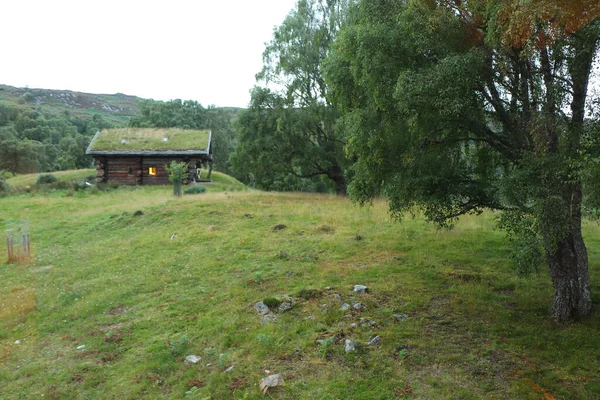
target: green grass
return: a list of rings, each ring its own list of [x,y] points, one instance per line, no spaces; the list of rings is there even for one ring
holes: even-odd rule
[[[125,151],[142,150],[152,151],[169,150],[196,150],[203,151],[207,149],[209,137],[209,130],[185,130],[174,128],[163,129],[141,128],[122,128],[116,129],[103,130],[97,138],[92,142],[91,151],[110,151],[121,150]],[[169,141],[163,141],[165,137]],[[124,139],[126,143],[121,143]]]
[[[95,169],[81,169],[79,170],[57,171],[50,173],[53,175],[60,181],[67,181],[84,180],[86,177],[97,174]],[[39,174],[25,174],[23,175],[18,175],[7,180],[11,188],[20,189],[35,185]]]
[[[360,208],[340,197],[309,194],[279,194],[245,190],[225,175],[217,174],[207,193],[174,199],[170,187],[125,187],[102,193],[54,191],[45,196],[26,194],[0,199],[0,228],[5,220],[29,218],[35,259],[28,263],[0,265],[0,398],[164,398],[261,399],[258,384],[268,371],[282,374],[287,384],[266,398],[296,399],[503,398],[508,399],[563,398],[594,399],[600,397],[600,314],[575,325],[558,326],[547,317],[553,292],[547,272],[524,279],[514,275],[502,233],[492,229],[493,214],[462,218],[453,231],[438,231],[417,216],[398,224],[390,220],[384,203],[376,202],[372,208]],[[251,305],[266,298],[281,299],[301,293],[312,293],[273,322],[264,324]],[[595,224],[585,224],[595,305],[600,301],[600,228]],[[342,312],[336,294],[346,303],[363,302],[366,310]],[[358,340],[357,353],[344,353],[344,339]],[[369,293],[357,296],[351,291],[354,284],[368,285]],[[183,359],[191,353],[202,357],[200,364],[186,365]],[[383,339],[377,348],[364,345],[375,334]],[[360,326],[360,317],[376,321],[376,326]],[[407,320],[397,321],[392,314],[408,314]],[[5,248],[0,249],[0,260],[6,260]]]

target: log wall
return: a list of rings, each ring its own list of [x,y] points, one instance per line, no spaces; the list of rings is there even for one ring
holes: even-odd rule
[[[94,164],[96,165],[97,173],[96,182],[111,182],[123,185],[171,185],[168,172],[165,170],[165,166],[170,164],[174,160],[178,162],[185,162],[190,164],[190,177],[192,173],[191,165],[197,163],[200,165],[199,161],[180,158],[142,156],[132,156],[128,157],[114,156],[102,156],[96,158]],[[149,168],[156,168],[156,175],[149,175]]]

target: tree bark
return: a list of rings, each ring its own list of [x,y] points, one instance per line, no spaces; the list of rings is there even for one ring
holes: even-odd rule
[[[581,228],[581,188],[579,184],[571,200],[571,204],[573,211],[573,221],[569,233],[550,251],[545,252],[554,289],[554,300],[552,310],[552,317],[561,323],[566,323],[589,315],[592,309],[592,305],[587,251],[583,238]]]
[[[347,195],[347,183],[345,178],[343,169],[339,165],[335,164],[327,170],[327,175],[335,184],[336,194],[341,195]]]

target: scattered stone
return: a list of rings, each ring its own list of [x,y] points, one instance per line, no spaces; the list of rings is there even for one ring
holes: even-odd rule
[[[230,372],[234,369],[234,365],[233,365],[229,367],[225,370],[225,373],[229,373]]]
[[[344,311],[348,311],[350,309],[350,305],[348,303],[344,303],[343,305],[342,303],[341,310]]]
[[[251,219],[252,218],[253,218],[252,214],[248,213],[247,212],[244,216],[247,218]]]
[[[260,324],[264,325],[275,322],[277,319],[276,315],[271,312],[269,312],[266,314],[261,316]]]
[[[354,309],[357,310],[364,310],[366,307],[361,303],[354,303],[353,306]]]
[[[356,350],[356,342],[352,341],[353,340],[346,339],[345,342],[345,352],[347,353],[352,352]]]
[[[352,328],[356,328],[358,325],[355,323],[351,323],[350,326]]]
[[[185,359],[185,363],[187,364],[192,363],[190,364],[195,364],[201,361],[201,357],[200,357],[196,355],[187,355]]]
[[[342,301],[343,303],[342,297],[338,294],[337,293],[332,296],[341,303]]]
[[[364,238],[360,235],[357,235],[353,237],[353,240],[358,241],[362,240]]]
[[[283,302],[279,307],[279,311],[280,313],[284,313],[290,310],[293,306],[291,303],[287,302]]]
[[[398,321],[402,321],[409,318],[407,314],[393,314],[393,317]]]
[[[354,288],[354,292],[361,294],[363,294],[367,292],[368,291],[368,287],[363,285],[355,285]]]
[[[296,304],[295,299],[288,295],[284,295],[280,298],[282,298],[282,301],[291,303],[292,305],[292,306]]]
[[[172,240],[176,238],[177,234],[178,233],[174,233],[170,238],[170,240]]]
[[[381,337],[378,335],[377,335],[371,339],[367,344],[370,346],[379,346],[381,343]]]
[[[328,291],[332,290],[332,287],[331,286],[328,286],[324,289]]]
[[[278,231],[283,230],[287,228],[287,226],[283,224],[280,224],[276,225],[273,229],[273,231]]]
[[[376,324],[376,322],[370,319],[366,318],[360,318],[360,322],[361,326],[375,326]]]
[[[327,304],[322,304],[321,307],[321,311],[324,313],[328,312],[327,311]]]
[[[268,307],[261,301],[259,302],[258,302],[253,306],[256,311],[257,311],[259,315],[266,315],[270,311]]]
[[[276,374],[268,376],[265,378],[261,379],[259,386],[262,393],[265,394],[269,391],[269,389],[284,385],[284,381],[282,376],[280,375],[282,374]]]
[[[84,350],[86,347],[86,345],[81,345],[77,347],[77,350]]]
[[[308,320],[315,320],[315,316],[311,315],[305,318]]]
[[[16,345],[20,345],[21,344],[21,340],[17,340],[14,342]]]
[[[138,210],[134,212],[133,216],[140,216],[144,215],[143,211],[139,210]]]

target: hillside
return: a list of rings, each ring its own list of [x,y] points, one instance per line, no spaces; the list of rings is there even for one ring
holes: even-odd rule
[[[8,106],[28,106],[36,109],[43,113],[54,115],[61,115],[67,111],[73,115],[83,117],[90,117],[97,113],[114,124],[121,125],[126,124],[132,116],[137,115],[139,104],[143,99],[135,96],[131,96],[119,93],[115,94],[96,94],[77,92],[66,90],[59,90],[24,88],[18,88],[0,84],[0,104]]]
[[[591,319],[569,326],[557,326],[547,317],[553,292],[547,272],[525,278],[515,276],[502,233],[492,229],[493,214],[463,217],[453,231],[438,231],[417,215],[399,224],[390,220],[385,204],[378,201],[370,208],[358,208],[343,197],[309,194],[283,194],[244,190],[232,179],[217,173],[216,184],[207,186],[208,193],[173,199],[170,187],[124,187],[107,191],[50,190],[46,194],[24,193],[0,199],[0,228],[6,221],[29,219],[34,261],[6,265],[6,249],[0,248],[0,391],[1,398],[136,398],[263,399],[258,382],[270,374],[281,374],[286,385],[270,390],[266,398],[291,399],[479,399],[486,398],[517,399],[563,398],[594,399],[600,398],[600,315],[597,307]],[[600,301],[600,226],[586,223],[584,230],[589,250],[594,302]],[[356,283],[369,286],[365,295],[353,292]],[[356,343],[355,351],[345,352],[346,339]],[[201,358],[200,363],[185,362],[190,354]],[[32,179],[11,181],[14,186],[25,185]],[[269,311],[256,303],[269,303]]]

